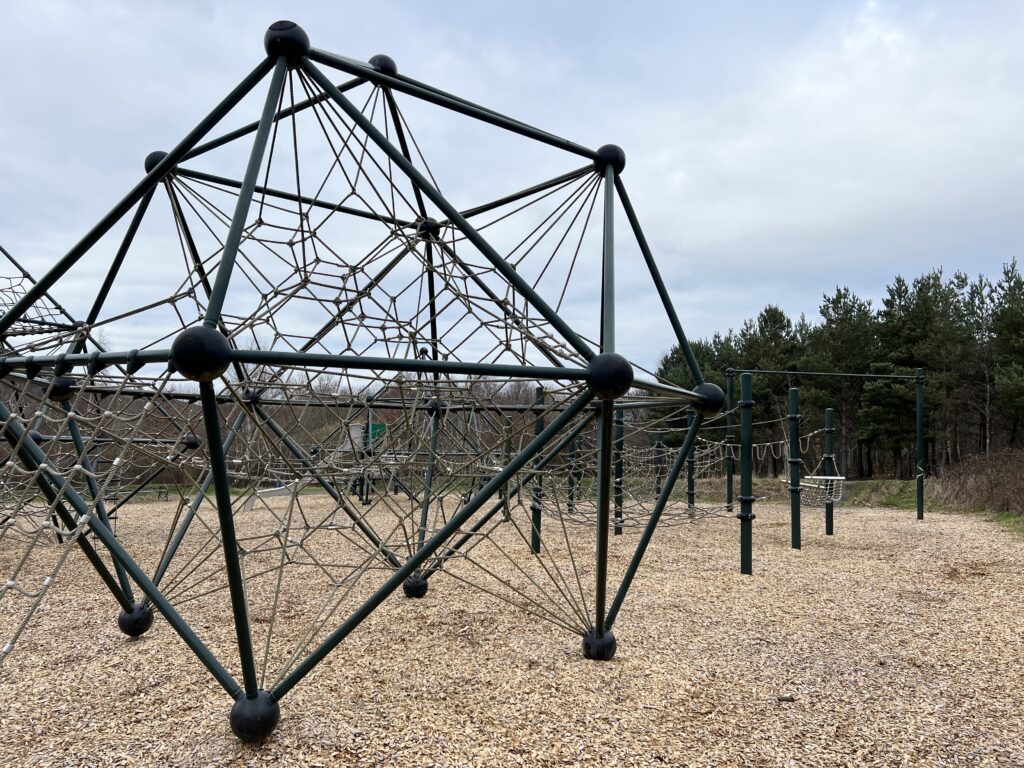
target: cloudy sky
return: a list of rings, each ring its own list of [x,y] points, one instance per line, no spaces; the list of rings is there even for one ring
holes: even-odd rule
[[[38,274],[63,253],[141,177],[142,158],[153,149],[170,147],[262,58],[262,33],[277,18],[292,18],[308,31],[314,46],[363,60],[381,51],[395,57],[401,71],[591,147],[616,142],[627,152],[626,181],[691,338],[735,328],[771,301],[791,315],[815,318],[822,294],[842,285],[877,303],[894,274],[912,277],[936,267],[997,276],[1003,262],[1024,256],[1024,8],[1021,2],[822,2],[815,0],[765,3],[455,2],[78,2],[33,1],[6,5],[4,117],[0,124],[0,243]],[[640,362],[653,364],[673,339],[647,326],[648,291],[625,280],[619,284],[619,349]],[[60,294],[70,306],[85,298]]]

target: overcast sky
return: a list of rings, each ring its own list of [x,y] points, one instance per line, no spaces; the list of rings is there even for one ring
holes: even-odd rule
[[[997,277],[1003,263],[1024,253],[1024,2],[776,2],[770,3],[456,2],[56,2],[36,0],[5,5],[4,119],[0,122],[0,242],[38,275],[67,249],[140,178],[146,153],[172,145],[262,58],[262,33],[277,18],[292,18],[308,31],[314,46],[363,60],[381,51],[395,57],[402,73],[449,90],[586,145],[620,144],[629,158],[624,176],[688,334],[695,339],[737,327],[771,301],[794,317],[816,318],[821,296],[842,285],[877,303],[895,274],[913,277],[935,267]],[[619,351],[651,365],[673,343],[668,327],[648,328],[647,291],[624,280],[619,288]]]

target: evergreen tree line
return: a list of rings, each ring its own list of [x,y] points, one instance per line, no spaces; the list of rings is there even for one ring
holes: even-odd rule
[[[1020,448],[1024,437],[1024,279],[1014,259],[995,280],[982,275],[973,280],[960,271],[947,278],[939,268],[909,282],[899,275],[888,285],[880,308],[844,287],[823,296],[818,323],[801,316],[795,323],[779,306],[768,305],[754,318],[745,320],[740,329],[690,343],[705,377],[725,388],[728,368],[787,371],[783,376],[753,375],[754,422],[766,422],[755,429],[755,442],[785,438],[788,388],[800,387],[804,434],[821,426],[824,407],[835,409],[837,460],[840,472],[848,477],[890,476],[910,479],[915,473],[915,385],[913,380],[809,377],[789,371],[913,375],[918,367],[925,370],[926,472],[937,472],[975,456]],[[685,387],[693,382],[677,345],[661,359],[658,374]],[[785,467],[772,465],[765,471],[781,473]],[[735,375],[735,393],[739,397],[739,375]]]

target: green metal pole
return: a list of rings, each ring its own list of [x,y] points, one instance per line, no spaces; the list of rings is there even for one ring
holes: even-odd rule
[[[727,383],[726,392],[726,429],[724,438],[725,446],[726,492],[726,507],[727,513],[732,514],[734,507],[734,487],[735,459],[733,446],[735,441],[734,424],[734,370],[730,367],[726,372]]]
[[[41,297],[95,244],[180,161],[182,157],[198,143],[270,70],[272,63],[265,59],[174,148],[99,222],[63,257],[28,290],[0,319],[0,335],[4,334],[16,320]]]
[[[828,407],[825,411],[825,453],[823,457],[823,467],[827,475],[834,477],[837,473],[834,451],[834,410]],[[834,505],[830,491],[826,489],[827,493],[825,507],[825,535],[834,535]]]
[[[195,654],[232,698],[238,698],[241,688],[196,635],[126,550],[120,544],[112,532],[100,523],[90,512],[89,507],[67,480],[51,470],[48,475],[63,497],[79,516],[87,517],[90,530],[125,568],[131,577]],[[0,421],[6,438],[13,448],[17,445],[19,457],[34,470],[47,461],[45,454],[24,432],[23,426],[11,417],[11,412],[0,402]],[[100,560],[97,569],[112,592],[125,610],[130,611],[135,607],[119,592],[118,585]],[[92,561],[96,554],[81,535],[77,541]],[[72,529],[75,525],[68,512],[58,502],[57,509],[63,511],[62,520]]]
[[[752,524],[755,517],[753,510],[754,497],[752,488],[753,458],[752,440],[753,426],[752,411],[753,407],[751,374],[745,372],[741,375],[740,414],[740,492],[739,497],[740,511],[737,516],[740,521],[740,569],[742,574],[752,575]]]
[[[588,360],[594,356],[593,350],[540,296],[533,288],[477,231],[441,193],[401,153],[345,95],[308,59],[303,59],[301,65],[303,69],[361,129],[451,222],[494,267],[581,356]]]
[[[3,424],[4,437],[26,467],[37,474],[36,483],[52,508],[54,513],[70,532],[76,527],[76,521],[59,499],[62,494],[66,498],[75,491],[52,471],[47,472],[45,477],[39,470],[40,466],[47,463],[46,456],[35,442],[26,434],[23,425],[17,422],[6,408],[0,402],[0,420]],[[130,613],[134,608],[133,601],[129,600],[99,554],[92,546],[87,537],[79,536],[76,543],[120,606]],[[82,510],[75,508],[77,514],[88,514],[88,507],[82,501]]]
[[[542,476],[538,473],[532,482],[531,497],[531,551],[535,554],[539,554],[541,549],[542,500],[543,496]],[[539,411],[534,421],[534,434],[535,438],[543,433],[544,427],[543,411]],[[543,406],[545,399],[545,389],[541,386],[537,386],[535,393],[534,405]]]
[[[621,535],[623,530],[623,506],[624,496],[623,475],[624,425],[623,413],[616,410],[614,418],[614,501],[615,509],[614,516],[615,520],[614,535]]]
[[[620,176],[615,178],[615,184],[618,196],[663,305],[675,333],[679,347],[685,358],[695,384],[704,383],[704,378],[681,325],[667,289],[656,264],[652,253]]]
[[[466,523],[497,491],[505,483],[530,462],[545,445],[583,411],[593,399],[593,394],[587,391],[554,419],[548,427],[528,445],[485,485],[472,501],[465,505],[393,574],[351,615],[336,629],[304,660],[296,666],[288,676],[277,685],[271,693],[272,699],[279,700],[304,677],[410,576],[438,549]]]
[[[86,446],[79,427],[71,411],[70,405],[65,402],[64,407],[69,414],[68,425],[78,457],[79,463],[85,471],[86,482],[95,507],[97,516],[102,524],[111,527],[100,488],[94,476],[93,468],[88,456]],[[132,590],[131,583],[125,570],[115,559],[114,563],[116,572],[121,588],[128,600],[134,602],[135,598]]]
[[[611,400],[602,400],[598,431],[597,502],[596,549],[595,564],[595,636],[599,640],[605,636],[606,603],[610,505],[611,467],[613,431],[613,409]]]
[[[256,698],[258,691],[258,686],[244,584],[234,523],[232,504],[220,429],[220,418],[212,384],[200,381],[200,393],[219,522],[233,616],[242,672],[244,692],[247,698]]]
[[[791,548],[796,549],[801,549],[801,496],[800,477],[801,473],[800,434],[800,408],[799,389],[793,386],[789,391],[789,413],[787,417],[789,424],[789,487],[791,506]]]
[[[686,477],[687,487],[686,492],[688,515],[692,518],[694,515],[696,491],[695,490],[695,468],[694,447],[692,444],[686,459]],[[695,419],[696,415],[693,411],[689,411],[686,416],[686,422],[688,430]]]
[[[916,508],[918,520],[924,520],[924,496],[925,464],[924,413],[925,407],[924,386],[925,382],[923,369],[919,367],[916,371],[916,461],[917,466],[916,477]]]
[[[242,186],[239,192],[229,229],[225,239],[216,276],[204,316],[203,323],[206,327],[215,328],[220,320],[224,301],[245,225],[254,190],[261,167],[288,66],[287,60],[280,56],[275,65],[260,122],[249,158]]]
[[[199,490],[194,497],[173,538],[166,549],[163,555],[153,578],[154,584],[159,585],[178,550],[200,506],[213,482],[213,471],[207,471]],[[246,409],[240,409],[222,445],[222,454],[227,455],[247,415]]]

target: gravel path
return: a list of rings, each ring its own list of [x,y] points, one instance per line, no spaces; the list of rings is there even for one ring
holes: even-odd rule
[[[923,524],[902,510],[838,509],[835,537],[824,537],[819,515],[806,514],[803,551],[789,550],[788,513],[783,507],[757,506],[753,578],[738,575],[738,526],[734,519],[713,519],[659,531],[616,627],[620,650],[612,663],[583,660],[577,638],[450,579],[438,580],[423,601],[393,597],[282,701],[282,722],[270,740],[258,748],[239,744],[228,728],[229,699],[160,618],[147,636],[131,642],[117,631],[113,603],[82,557],[72,557],[25,636],[0,670],[0,765],[458,766],[577,765],[807,766],[1024,765],[1024,644],[1023,541],[982,516],[930,513]],[[230,637],[230,613],[207,609],[196,618],[201,630]],[[158,553],[164,539],[137,525],[134,544]],[[612,567],[622,569],[629,552],[619,546]]]

